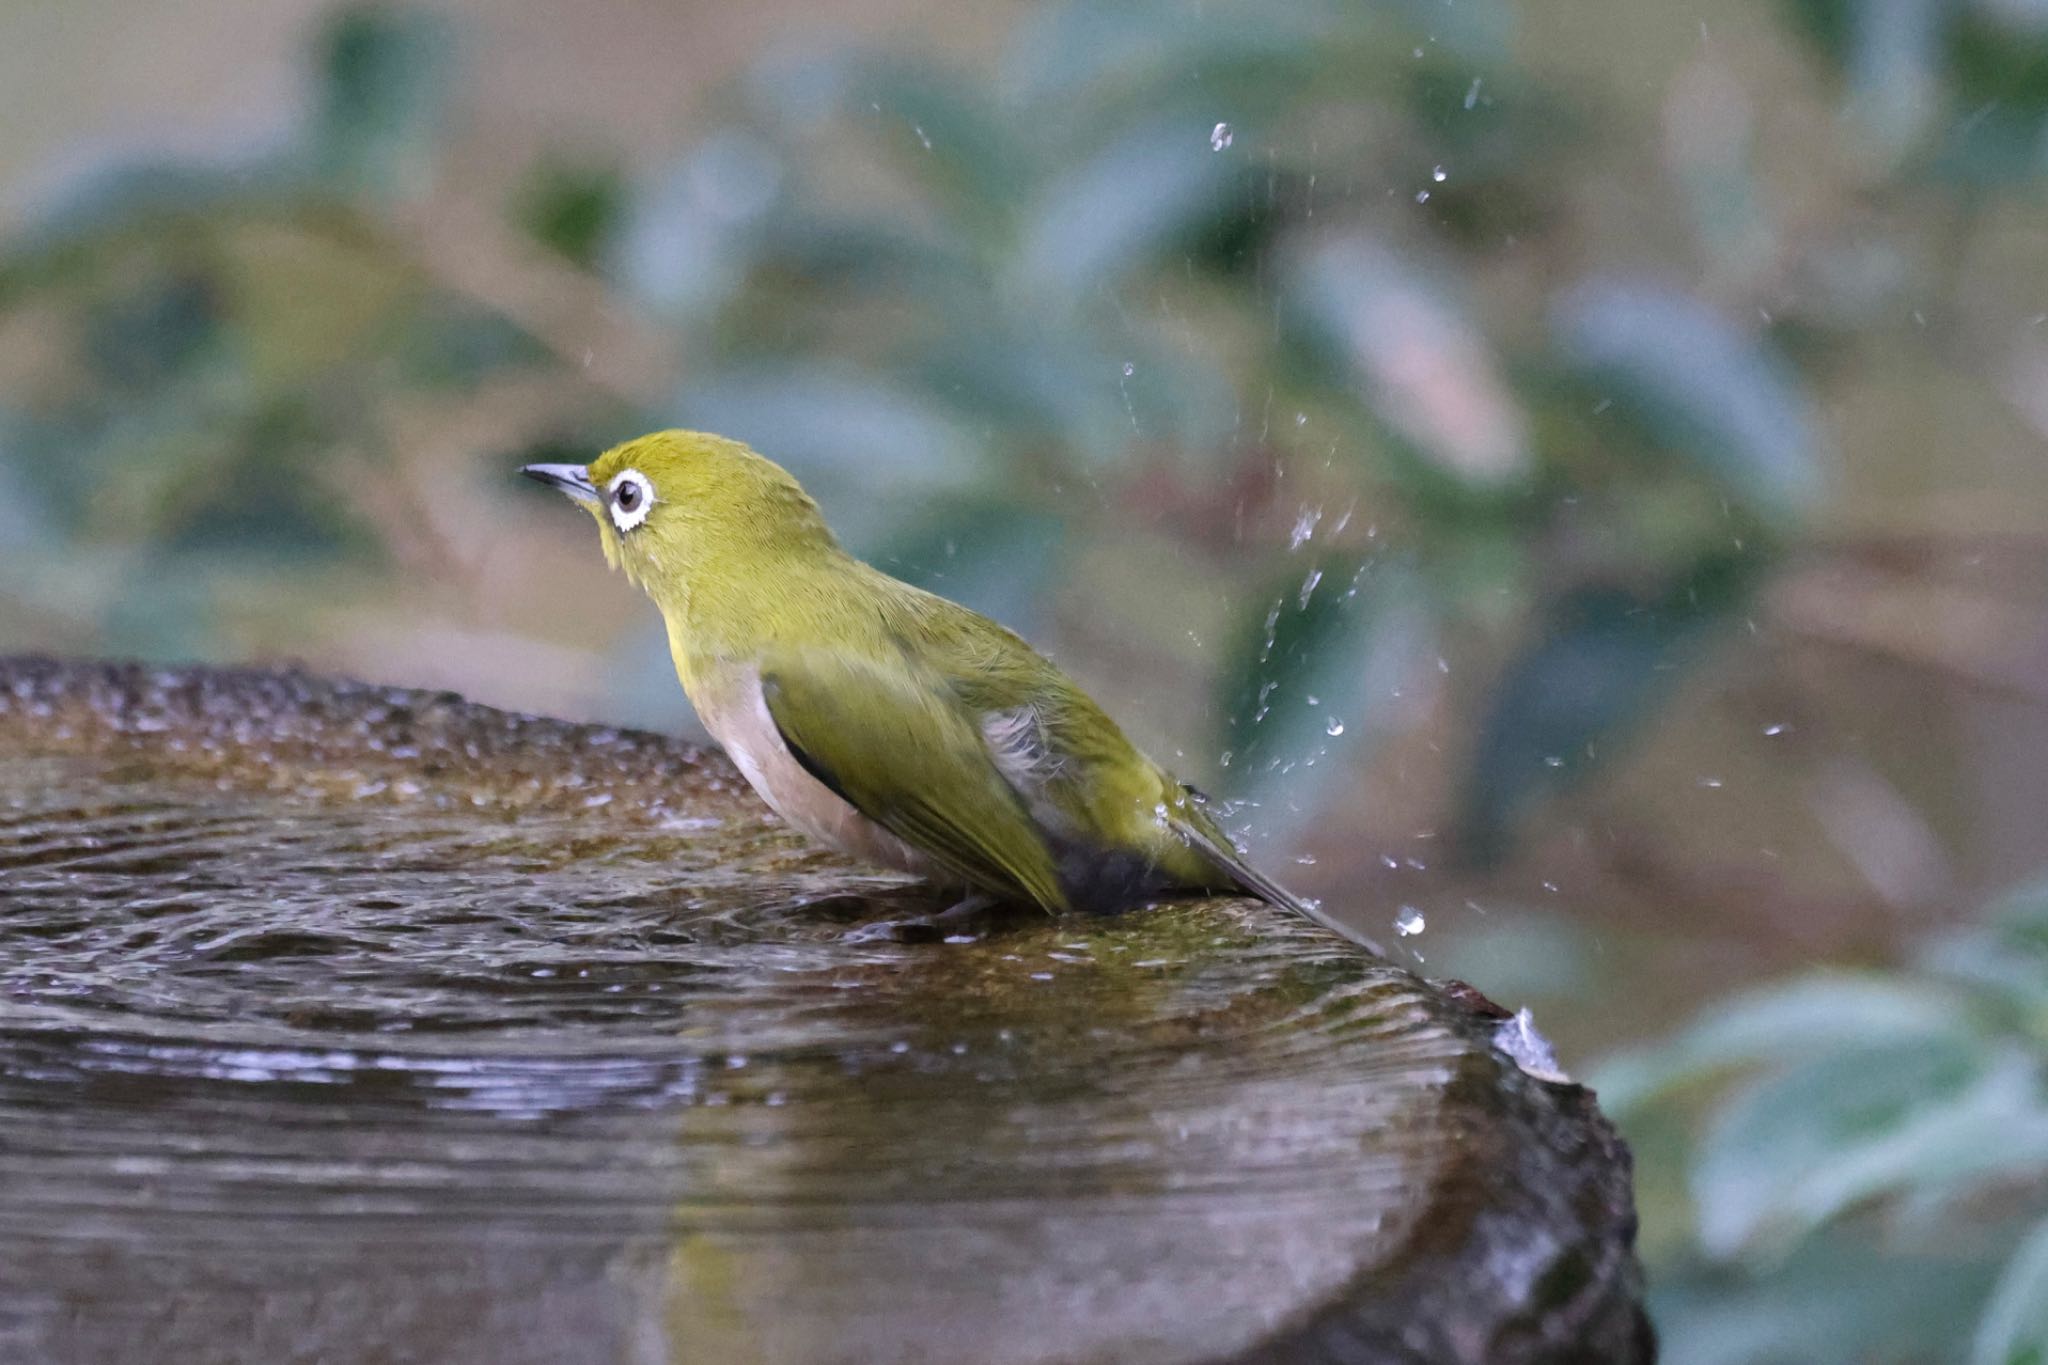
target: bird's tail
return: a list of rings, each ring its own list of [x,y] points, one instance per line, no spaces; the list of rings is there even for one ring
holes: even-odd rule
[[[1203,829],[1196,821],[1176,820],[1183,837],[1222,870],[1244,891],[1276,907],[1297,914],[1320,927],[1365,949],[1376,956],[1385,957],[1384,949],[1368,935],[1324,912],[1319,905],[1296,896],[1250,864],[1236,848],[1218,831]]]

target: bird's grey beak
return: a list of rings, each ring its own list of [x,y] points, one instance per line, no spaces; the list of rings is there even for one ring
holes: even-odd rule
[[[537,481],[553,486],[576,501],[592,506],[600,504],[600,498],[584,466],[569,464],[531,464],[522,467],[521,473]]]

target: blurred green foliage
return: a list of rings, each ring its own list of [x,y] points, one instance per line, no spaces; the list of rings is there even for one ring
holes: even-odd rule
[[[1518,239],[1546,230],[1590,132],[1562,93],[1530,87],[1507,58],[1505,12],[1483,4],[1441,13],[1310,1],[1281,7],[1050,6],[1019,30],[997,75],[841,49],[773,53],[717,105],[731,112],[668,168],[645,178],[560,159],[539,165],[509,207],[522,230],[688,340],[688,378],[624,425],[684,422],[749,438],[815,484],[858,549],[1028,629],[1081,546],[1160,523],[1185,547],[1178,570],[1197,592],[1235,605],[1211,709],[1222,783],[1265,806],[1264,832],[1282,836],[1316,811],[1321,781],[1361,758],[1383,709],[1447,629],[1530,599],[1543,628],[1501,676],[1462,812],[1471,850],[1498,848],[1526,802],[1602,757],[1604,736],[1642,710],[1675,642],[1736,613],[1822,481],[1822,446],[1797,378],[1768,339],[1667,284],[1591,274],[1509,320],[1482,320],[1457,282],[1477,269],[1547,269]],[[440,22],[384,6],[339,12],[318,44],[316,111],[295,147],[252,165],[127,167],[80,188],[0,260],[0,308],[61,307],[80,317],[65,396],[14,395],[6,450],[35,498],[26,517],[91,561],[108,544],[105,500],[74,497],[87,484],[122,489],[119,573],[200,602],[223,547],[293,573],[320,555],[375,553],[331,475],[337,448],[389,459],[377,415],[393,389],[476,383],[497,369],[542,364],[544,348],[409,256],[385,214],[430,188],[451,37]],[[347,314],[307,322],[287,286],[266,289],[287,235],[346,278]],[[180,611],[169,601],[101,629],[114,648],[175,649]],[[1558,560],[1560,509],[1615,550],[1593,571]]]
[[[651,171],[597,153],[538,160],[489,226],[532,248],[533,263],[458,231],[453,253],[416,231],[440,203],[446,96],[462,33],[411,8],[339,9],[314,46],[312,114],[284,147],[238,160],[120,165],[75,183],[0,250],[0,345],[32,335],[33,362],[0,371],[0,620],[64,621],[82,647],[148,654],[208,653],[218,596],[336,574],[417,575],[362,486],[410,458],[393,411],[473,398],[508,377],[579,379],[591,358],[525,286],[583,291],[677,345],[684,363],[627,366],[526,440],[554,459],[657,424],[701,425],[748,439],[807,479],[857,550],[1029,631],[1081,583],[1077,567],[1157,533],[1173,543],[1169,570],[1125,596],[1219,603],[1218,628],[1180,659],[1204,689],[1187,760],[1282,839],[1332,808],[1448,638],[1498,639],[1498,661],[1459,719],[1472,740],[1452,784],[1464,851],[1496,856],[1546,797],[1594,772],[1655,716],[1804,544],[1837,465],[1814,392],[1915,308],[1942,305],[1945,269],[2002,205],[2035,203],[2048,161],[2048,9],[2036,0],[1796,0],[1779,17],[1808,38],[1816,96],[1842,111],[1841,216],[1906,201],[1935,227],[1797,238],[1773,215],[1743,114],[1718,93],[1675,123],[1667,184],[1589,89],[1532,74],[1512,31],[1545,19],[1492,0],[1246,3],[1126,0],[1035,8],[990,68],[839,44],[773,51],[711,100],[687,147]],[[2044,924],[2038,895],[1939,945],[1905,974],[1820,978],[1721,1007],[1668,1046],[1615,1063],[1607,1079],[1657,1182],[1659,1153],[1690,1172],[1691,1232],[1658,1248],[1670,1360],[2039,1359],[2048,1281],[2047,1211],[1996,1192],[2041,1184]],[[1583,206],[1600,175],[1627,177],[1679,221],[1618,260],[1584,251]],[[621,694],[669,681],[659,648],[620,650]],[[467,246],[517,277],[480,285]]]
[[[1505,11],[1318,4],[1202,7],[1156,4],[1050,6],[1015,36],[998,77],[849,51],[778,55],[743,81],[731,119],[626,209],[610,259],[614,276],[698,337],[699,364],[673,404],[680,420],[749,436],[822,488],[887,480],[892,518],[918,526],[938,503],[1025,508],[1047,536],[1103,538],[1171,516],[1185,575],[1238,612],[1213,707],[1228,789],[1261,802],[1268,834],[1313,816],[1319,779],[1355,760],[1440,633],[1534,595],[1546,624],[1495,698],[1462,816],[1470,851],[1497,848],[1529,797],[1587,769],[1650,693],[1675,639],[1734,616],[1823,481],[1824,450],[1795,373],[1768,339],[1665,283],[1593,274],[1515,319],[1482,320],[1457,282],[1480,269],[1547,270],[1517,239],[1554,221],[1589,132],[1561,92],[1532,88],[1507,58]],[[961,540],[941,563],[900,548],[901,525],[857,526],[855,538],[903,572],[945,588],[999,577],[1012,614],[1047,593],[1020,573],[1059,571],[1059,556],[1020,557],[1014,538]],[[1597,512],[1567,514],[1621,550],[1582,582],[1554,544],[1560,509],[1586,499]]]
[[[1594,1080],[1607,1107],[1636,1134],[1640,1158],[1654,1169],[1683,1172],[1697,1243],[1664,1278],[1658,1310],[1676,1361],[1966,1359],[1974,1365],[2028,1365],[2048,1357],[2048,879],[2021,888],[1987,909],[1983,924],[1937,937],[1906,973],[1821,973],[1726,1001],[1672,1040],[1611,1060]]]

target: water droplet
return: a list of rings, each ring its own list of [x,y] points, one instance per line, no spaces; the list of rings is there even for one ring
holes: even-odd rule
[[[1427,926],[1424,914],[1413,905],[1403,905],[1393,923],[1396,932],[1403,938],[1422,934]]]
[[[1432,170],[1432,181],[1439,183],[1443,183],[1447,178],[1447,170],[1441,165],[1435,165]]]
[[[1323,569],[1317,568],[1310,571],[1302,584],[1299,595],[1299,604],[1301,609],[1305,611],[1309,605],[1311,599],[1323,576]]]
[[[1345,730],[1344,724],[1340,721],[1333,718],[1325,724],[1326,734],[1332,737],[1341,736]]]
[[[1463,106],[1466,111],[1474,110],[1478,101],[1483,78],[1475,78],[1469,86],[1463,101]]]
[[[1701,787],[1712,789],[1720,789],[1724,784],[1723,778],[1715,777],[1701,777],[1698,782]]]
[[[1127,361],[1122,364],[1122,374],[1127,378],[1133,376],[1135,372],[1135,364]]]
[[[1323,509],[1319,506],[1314,508],[1304,507],[1299,513],[1290,535],[1290,550],[1297,550],[1312,537],[1323,514]]]
[[[1557,755],[1548,755],[1543,760],[1545,766],[1554,769],[1562,768],[1565,762],[1564,757]]]
[[[1415,202],[1420,203],[1427,203],[1430,197],[1430,192],[1426,189],[1417,192],[1415,196]]]
[[[913,123],[913,129],[924,150],[930,152],[933,148],[932,141],[920,124]]]
[[[1234,131],[1227,122],[1217,122],[1210,133],[1210,144],[1213,151],[1220,152],[1230,147],[1234,140]]]
[[[1768,737],[1774,737],[1786,733],[1790,727],[1784,723],[1775,723],[1764,727],[1762,734]]]

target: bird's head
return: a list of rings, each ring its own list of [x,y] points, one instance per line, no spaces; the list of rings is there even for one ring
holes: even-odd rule
[[[607,560],[661,601],[693,582],[743,581],[787,561],[836,552],[837,547],[815,503],[789,473],[743,444],[707,433],[668,429],[612,447],[589,465],[537,464],[523,467],[525,475],[553,486],[586,508],[597,519]]]

